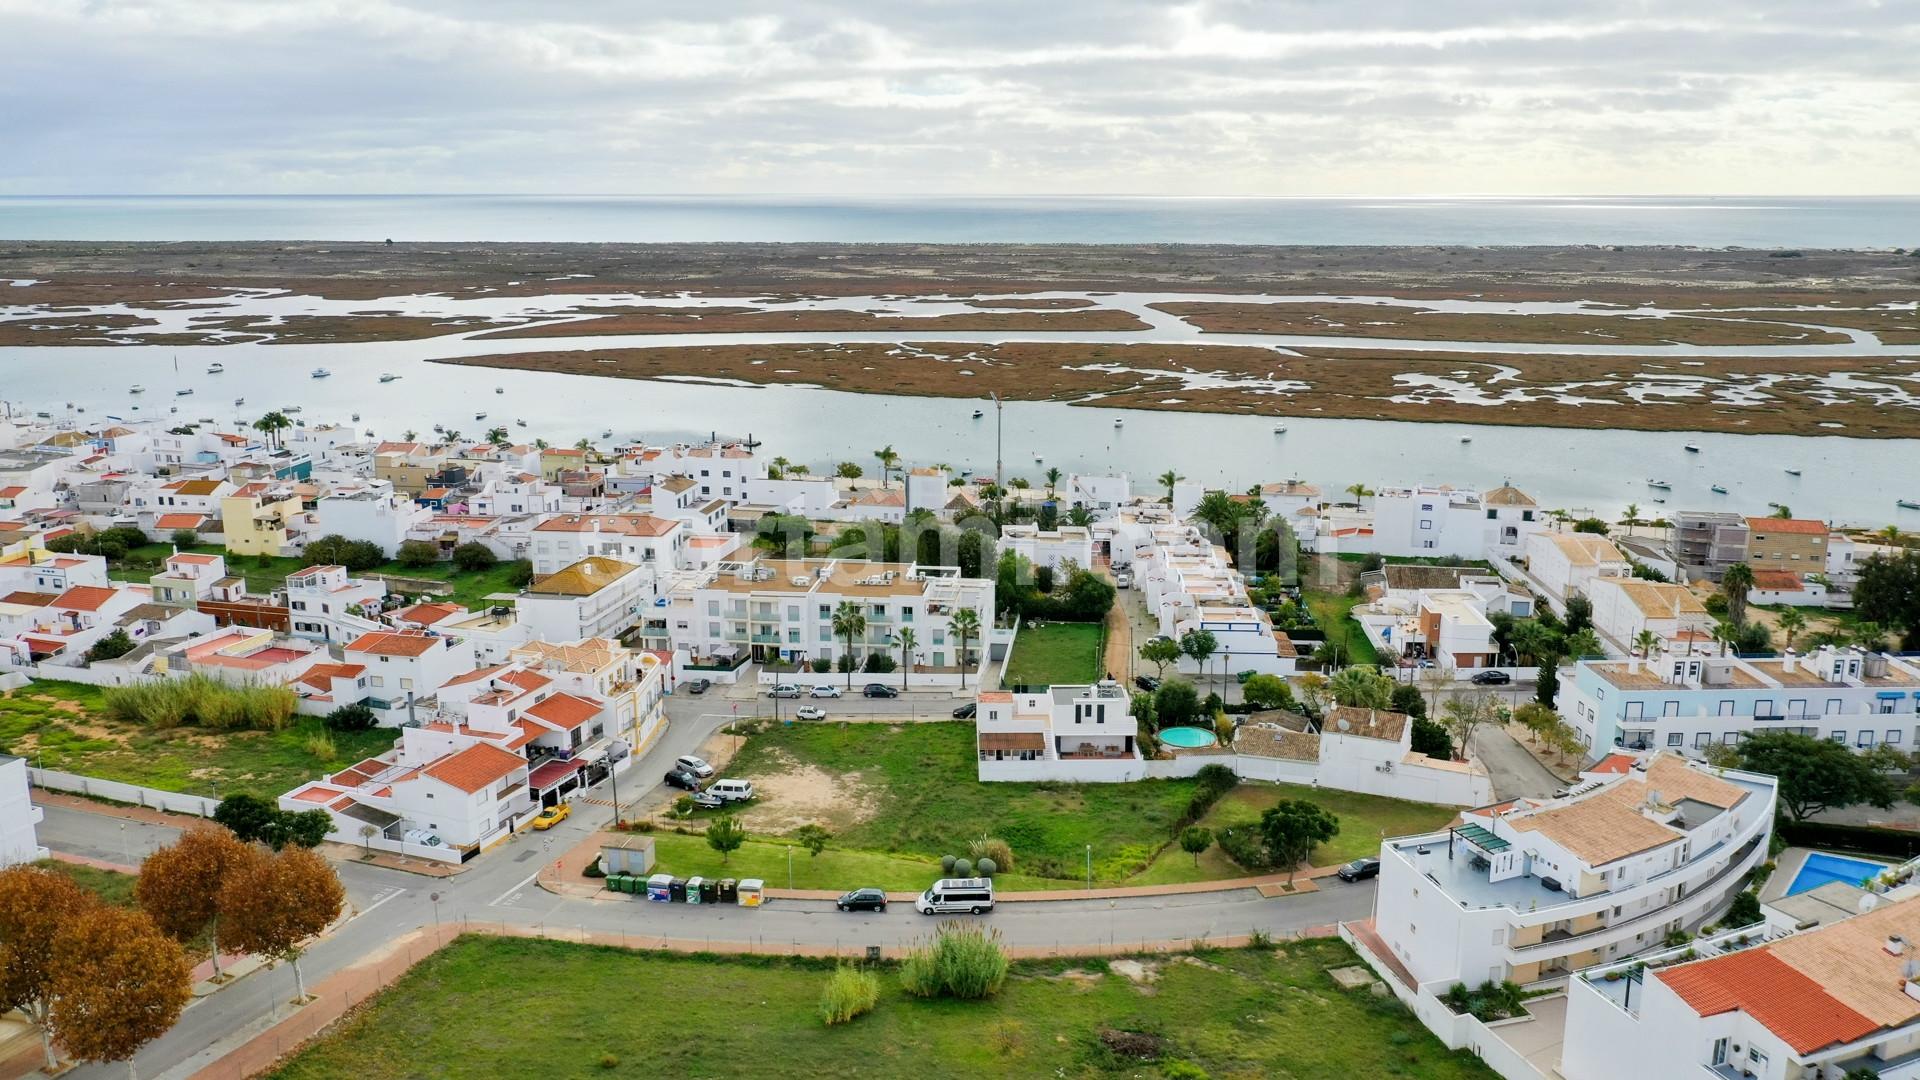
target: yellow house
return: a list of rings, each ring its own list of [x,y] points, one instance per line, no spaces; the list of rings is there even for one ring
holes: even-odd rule
[[[14,526],[7,523],[0,523],[0,560],[26,555],[31,551],[44,551],[44,539],[39,531]]]
[[[274,489],[264,484],[251,484],[222,499],[222,514],[227,551],[232,555],[294,555],[290,542],[290,525],[304,512],[298,493],[288,488]]]

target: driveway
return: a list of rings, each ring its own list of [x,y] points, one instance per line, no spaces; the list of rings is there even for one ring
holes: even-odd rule
[[[1475,729],[1472,738],[1472,753],[1488,771],[1495,794],[1502,799],[1524,796],[1546,797],[1565,786],[1564,782],[1536,760],[1531,754],[1503,729],[1496,725],[1484,724]]]

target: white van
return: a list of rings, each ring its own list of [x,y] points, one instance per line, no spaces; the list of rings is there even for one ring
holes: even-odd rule
[[[707,788],[707,793],[725,801],[747,801],[755,797],[752,781],[739,779],[722,779],[715,782]]]
[[[944,879],[936,882],[915,900],[915,907],[922,914],[984,913],[994,907],[993,885],[990,879],[982,878]]]

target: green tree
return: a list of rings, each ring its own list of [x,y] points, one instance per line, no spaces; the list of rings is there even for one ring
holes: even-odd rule
[[[116,659],[136,649],[136,644],[123,629],[117,629],[99,639],[86,651],[84,658],[89,664],[104,660]]]
[[[792,838],[809,852],[811,857],[817,857],[825,848],[830,838],[830,833],[823,827],[815,823],[808,823],[795,830]]]
[[[1553,709],[1537,702],[1525,702],[1513,711],[1513,719],[1527,729],[1531,741],[1537,744],[1540,738],[1549,732],[1554,724],[1559,723],[1559,716]]]
[[[1283,678],[1270,674],[1261,673],[1250,676],[1242,686],[1242,699],[1246,703],[1260,709],[1294,709],[1295,702],[1291,689]]]
[[[1652,630],[1644,629],[1637,633],[1633,641],[1634,650],[1643,658],[1652,658],[1660,643],[1660,638]]]
[[[1335,704],[1346,707],[1372,709],[1388,709],[1391,705],[1396,682],[1380,673],[1377,669],[1359,666],[1340,669],[1328,682],[1328,692]]]
[[[947,631],[957,644],[957,665],[960,669],[960,685],[964,691],[966,683],[966,674],[969,663],[969,644],[980,636],[981,628],[979,613],[971,607],[963,607],[949,615]]]
[[[1492,694],[1456,694],[1443,703],[1440,710],[1442,721],[1447,727],[1455,745],[1465,751],[1471,747],[1472,734],[1479,726],[1497,722],[1503,713],[1497,699]]]
[[[727,863],[732,852],[742,846],[746,839],[746,831],[730,813],[714,819],[705,830],[705,838],[708,846],[722,855],[723,865]]]
[[[1920,648],[1920,550],[1909,548],[1895,555],[1873,555],[1861,563],[1853,594],[1855,611],[1862,620],[1892,628],[1903,636],[1903,647],[1909,649]]]
[[[1558,686],[1558,670],[1559,656],[1549,656],[1542,659],[1538,669],[1535,697],[1536,701],[1551,708],[1555,706]]]
[[[1183,679],[1175,678],[1163,682],[1154,693],[1154,712],[1158,723],[1163,727],[1190,725],[1200,716],[1200,698],[1193,685]]]
[[[1570,634],[1566,639],[1564,646],[1569,656],[1578,659],[1604,656],[1604,650],[1597,633],[1592,627],[1588,626]]]
[[[485,545],[478,542],[468,542],[455,547],[451,553],[451,561],[458,570],[468,573],[474,573],[488,569],[495,565],[498,559],[494,552]]]
[[[879,460],[882,470],[883,488],[889,487],[891,473],[897,466],[900,459],[890,444],[874,452],[874,456]]]
[[[1776,776],[1779,802],[1797,822],[1825,810],[1864,803],[1884,810],[1891,807],[1895,794],[1891,781],[1868,760],[1842,744],[1795,733],[1763,732],[1752,735],[1740,744],[1740,759],[1744,769]]]
[[[1411,721],[1412,725],[1410,750],[1438,760],[1451,760],[1453,756],[1453,744],[1445,726],[1424,716],[1414,716]]]
[[[855,654],[854,644],[856,639],[864,635],[867,628],[866,616],[858,603],[848,600],[840,603],[834,610],[831,625],[834,634],[846,642],[844,657],[847,663],[844,669],[847,673],[847,688],[851,689],[851,676]]]
[[[1180,834],[1180,845],[1183,850],[1191,855],[1196,869],[1199,854],[1203,853],[1213,844],[1213,835],[1210,829],[1202,826],[1195,825],[1186,827]]]
[[[267,826],[279,812],[274,804],[257,796],[246,793],[237,793],[228,796],[217,806],[212,819],[228,828],[242,841],[260,840]]]
[[[177,548],[185,549],[193,547],[199,543],[200,537],[196,530],[190,529],[179,529],[172,532],[170,539],[171,543]]]
[[[1316,804],[1305,800],[1284,799],[1262,813],[1258,829],[1273,862],[1287,868],[1289,885],[1299,864],[1308,859],[1316,845],[1332,839],[1339,831],[1339,821],[1333,814]]]
[[[276,410],[268,413],[252,424],[253,428],[265,436],[269,445],[276,448],[281,444],[280,433],[292,427],[294,423],[283,413]]]
[[[1537,619],[1521,619],[1514,623],[1509,634],[1511,646],[1522,663],[1539,663],[1558,647],[1557,634]]]
[[[918,643],[915,631],[910,627],[901,627],[894,635],[893,644],[900,649],[901,657],[902,690],[907,688],[909,673],[913,665]]]
[[[1425,718],[1427,714],[1427,707],[1425,699],[1419,687],[1410,683],[1396,683],[1392,692],[1389,707],[1392,711],[1400,712],[1415,718]]]
[[[485,437],[487,442],[497,447],[505,447],[511,442],[507,427],[497,426],[488,430]]]
[[[1218,648],[1218,641],[1211,631],[1195,629],[1187,631],[1181,635],[1179,642],[1182,653],[1195,661],[1201,677],[1205,677],[1207,661]]]
[[[1785,637],[1784,648],[1792,650],[1795,636],[1806,628],[1807,620],[1803,612],[1797,607],[1789,607],[1777,616],[1776,624]]]
[[[835,471],[835,475],[841,478],[852,480],[861,478],[864,472],[861,466],[851,461],[845,461],[837,464]]]
[[[1586,596],[1575,594],[1566,600],[1565,633],[1572,634],[1592,626],[1592,603]]]
[[[1183,478],[1175,471],[1170,469],[1162,474],[1157,478],[1158,483],[1164,487],[1166,491],[1165,501],[1169,504],[1173,503],[1174,489],[1178,482]]]
[[[1141,658],[1156,665],[1159,676],[1164,680],[1167,665],[1176,663],[1184,655],[1179,642],[1167,637],[1155,637],[1143,644],[1138,651]]]
[[[377,717],[371,708],[362,703],[354,702],[335,708],[325,716],[324,723],[329,731],[351,732],[370,730],[377,724]]]
[[[1746,612],[1749,592],[1754,586],[1754,573],[1746,562],[1737,562],[1727,566],[1720,583],[1720,591],[1726,599],[1728,619],[1737,626],[1746,623]]]
[[[433,566],[439,561],[439,548],[434,542],[418,540],[406,540],[401,543],[396,553],[395,561],[404,567],[418,569]]]

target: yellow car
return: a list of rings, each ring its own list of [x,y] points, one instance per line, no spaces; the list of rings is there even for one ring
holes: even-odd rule
[[[569,817],[571,810],[570,803],[560,803],[554,806],[547,808],[534,818],[531,826],[536,830],[545,830],[550,828]]]

